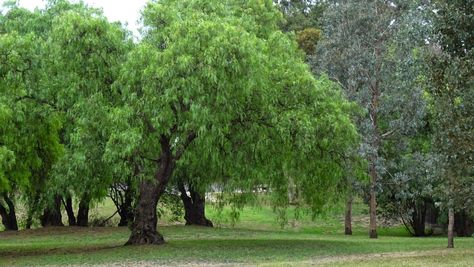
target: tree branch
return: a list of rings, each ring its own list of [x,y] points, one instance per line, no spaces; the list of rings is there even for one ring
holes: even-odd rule
[[[177,151],[174,157],[174,160],[179,160],[187,148],[197,136],[194,132],[191,132],[187,137],[181,149]]]

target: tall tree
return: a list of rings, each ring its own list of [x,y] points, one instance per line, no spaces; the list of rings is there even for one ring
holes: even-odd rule
[[[136,208],[136,214],[128,244],[160,244],[165,241],[157,231],[156,206],[176,170],[182,163],[201,161],[208,164],[209,174],[227,180],[226,186],[233,183],[250,185],[271,181],[276,188],[286,186],[283,169],[308,171],[299,182],[308,186],[304,196],[316,206],[328,200],[308,188],[317,190],[316,183],[330,194],[331,186],[339,181],[341,174],[337,151],[343,150],[355,142],[356,132],[347,114],[353,106],[344,101],[335,85],[323,79],[318,82],[313,78],[296,47],[295,43],[277,28],[281,16],[270,1],[240,1],[167,0],[148,4],[144,12],[146,31],[143,41],[130,55],[117,85],[126,104],[113,112],[120,123],[115,126],[122,134],[114,134],[107,144],[111,159],[127,155],[137,155],[141,158],[140,173],[134,177],[139,180],[139,195]],[[320,155],[320,161],[308,160],[309,155]]]
[[[382,151],[385,140],[407,134],[419,125],[418,121],[422,118],[424,113],[418,108],[422,94],[420,88],[412,84],[416,77],[415,72],[409,72],[410,76],[405,79],[398,78],[403,61],[411,59],[405,55],[411,53],[413,46],[408,46],[399,42],[399,34],[402,28],[412,22],[409,18],[409,11],[414,9],[415,2],[389,1],[362,1],[355,0],[351,1],[329,1],[325,13],[323,27],[324,38],[312,60],[312,65],[316,73],[327,72],[331,78],[339,82],[344,89],[348,98],[356,102],[367,111],[364,116],[360,116],[357,120],[359,130],[364,138],[359,152],[369,163],[368,174],[370,178],[369,198],[370,216],[369,236],[377,239],[377,206],[376,195],[381,185],[380,178],[386,174],[385,158]]]
[[[474,34],[472,30],[474,26],[474,1],[470,0],[464,1],[441,1],[434,1],[433,10],[433,21],[435,36],[432,45],[431,70],[430,81],[432,85],[431,92],[434,115],[434,143],[437,151],[442,159],[442,168],[441,173],[444,181],[441,188],[445,205],[448,211],[448,248],[454,248],[454,228],[455,210],[459,211],[472,209],[474,192],[472,187],[474,176],[474,115],[472,111],[474,107]]]

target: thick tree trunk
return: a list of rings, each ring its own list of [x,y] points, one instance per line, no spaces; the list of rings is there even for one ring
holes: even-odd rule
[[[132,225],[132,233],[126,245],[156,244],[156,245],[164,243],[164,238],[157,230],[157,216],[156,209],[158,201],[161,195],[158,194],[157,189],[157,185],[152,181],[145,180],[140,183],[140,193],[136,209],[136,213],[134,221]]]
[[[345,235],[352,235],[352,205],[353,199],[351,191],[350,193],[349,191],[346,202],[345,219]]]
[[[125,190],[123,203],[120,204],[120,207],[118,207],[119,214],[120,216],[120,222],[119,222],[118,226],[130,226],[134,219],[133,205],[132,207],[133,201],[133,194],[130,183],[127,188]]]
[[[77,226],[86,227],[88,226],[88,221],[90,198],[89,196],[83,196],[79,203],[79,207],[77,215]]]
[[[75,226],[77,225],[76,220],[74,213],[72,202],[72,199],[69,195],[63,203],[68,217],[68,225],[71,226]]]
[[[163,236],[157,232],[157,216],[156,212],[157,204],[162,194],[163,194],[175,167],[175,161],[180,156],[173,157],[171,150],[169,138],[162,135],[160,139],[161,149],[161,154],[158,165],[157,171],[155,175],[155,181],[145,180],[140,183],[139,190],[139,196],[136,208],[135,218],[131,228],[131,235],[126,245],[138,245],[153,244],[157,245],[165,243],[164,242]]]
[[[454,215],[454,210],[453,208],[449,208],[448,213],[448,248],[454,248],[454,230],[453,232],[455,216]]]
[[[40,218],[41,225],[44,227],[53,226],[64,226],[62,222],[61,205],[61,196],[56,196],[54,200],[53,206],[47,206],[44,210],[43,214]]]
[[[8,207],[4,207],[0,202],[0,215],[2,219],[2,223],[7,231],[14,231],[18,230],[18,224],[17,222],[15,209],[13,201],[7,196],[3,196],[5,202],[7,206]]]
[[[191,186],[189,186],[189,190],[190,196],[188,196],[187,192],[183,183],[180,182],[178,186],[181,194],[180,196],[183,202],[184,207],[185,211],[185,217],[186,225],[195,225],[209,227],[213,227],[212,222],[205,217],[205,195],[198,192]]]

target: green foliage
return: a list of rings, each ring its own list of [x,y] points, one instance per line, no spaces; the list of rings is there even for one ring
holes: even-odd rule
[[[286,32],[297,32],[312,28],[320,28],[322,23],[323,14],[327,5],[326,1],[302,0],[274,0],[275,4],[277,4],[284,15],[285,19],[281,24],[282,30]]]
[[[473,9],[473,1],[435,1],[433,8],[437,10],[433,18],[434,30],[437,34],[430,58],[430,98],[432,105],[434,135],[433,139],[436,149],[442,160],[440,175],[444,181],[440,189],[445,206],[457,209],[472,209],[473,198],[474,158],[474,117],[473,113],[474,81],[474,51],[472,46],[474,21],[472,17]]]
[[[324,77],[315,81],[304,62],[295,42],[277,29],[280,16],[271,1],[161,1],[148,5],[144,12],[144,20],[147,30],[142,43],[132,51],[123,67],[117,87],[123,97],[125,104],[114,121],[125,121],[121,135],[112,135],[107,150],[111,158],[136,155],[145,160],[139,177],[151,178],[155,171],[154,160],[159,160],[160,140],[172,140],[172,154],[179,157],[176,174],[183,168],[194,184],[221,183],[228,193],[237,190],[249,191],[260,185],[267,185],[282,196],[279,205],[286,206],[287,177],[291,175],[304,191],[304,198],[317,212],[327,201],[329,196],[336,196],[334,188],[343,175],[341,154],[353,145],[358,137],[349,116],[355,107],[344,99],[337,86]]]
[[[34,34],[20,35],[15,32],[11,32],[0,36],[0,52],[2,59],[0,74],[1,78],[0,87],[0,94],[1,118],[2,122],[0,138],[2,165],[0,180],[3,185],[0,193],[6,193],[17,188],[27,190],[44,180],[52,165],[62,153],[62,147],[59,142],[58,133],[62,125],[59,117],[53,113],[51,107],[38,102],[36,96],[41,93],[43,85],[41,81],[45,74],[40,68],[39,60],[42,55],[40,51],[41,41]]]
[[[299,45],[300,48],[308,55],[313,55],[315,51],[317,43],[318,43],[321,37],[321,31],[315,28],[307,28],[305,29],[297,32],[297,41]]]

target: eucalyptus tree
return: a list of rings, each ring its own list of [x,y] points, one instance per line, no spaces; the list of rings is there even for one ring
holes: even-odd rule
[[[430,74],[432,108],[434,115],[434,146],[442,160],[442,167],[441,174],[444,178],[440,189],[444,205],[448,210],[448,248],[454,248],[454,220],[456,211],[468,210],[473,208],[474,160],[474,107],[474,34],[472,30],[474,26],[474,4],[472,0],[465,1],[433,1],[433,21],[435,36],[432,45],[432,50]]]
[[[403,70],[403,66],[412,60],[410,54],[419,44],[417,39],[413,44],[409,43],[407,38],[400,38],[400,33],[412,23],[418,24],[423,22],[410,15],[412,10],[416,10],[418,3],[414,1],[354,1],[329,1],[325,13],[323,27],[324,36],[312,61],[312,66],[316,73],[327,72],[331,78],[339,82],[349,99],[355,101],[368,112],[357,118],[358,128],[364,138],[359,152],[369,163],[368,174],[370,178],[369,200],[370,212],[370,220],[369,235],[372,239],[377,237],[376,214],[377,206],[376,195],[381,186],[380,179],[383,175],[388,175],[383,150],[386,140],[406,135],[420,127],[424,112],[421,86],[416,83],[420,71],[410,65],[409,71]]]
[[[144,11],[145,34],[143,40],[130,54],[123,68],[117,87],[123,97],[124,105],[114,110],[117,133],[112,135],[107,145],[108,157],[114,159],[135,155],[140,159],[139,172],[135,177],[139,182],[139,195],[136,206],[136,214],[128,244],[160,244],[165,241],[157,231],[156,206],[176,171],[183,166],[206,169],[208,176],[223,180],[226,186],[233,188],[270,183],[277,192],[283,192],[287,186],[286,175],[297,174],[298,182],[305,189],[304,196],[315,210],[327,202],[327,195],[334,196],[334,186],[342,174],[338,152],[348,148],[356,141],[356,131],[348,116],[353,106],[343,99],[337,87],[326,79],[315,81],[294,42],[277,28],[282,16],[270,1],[240,1],[166,0],[148,4]]]

